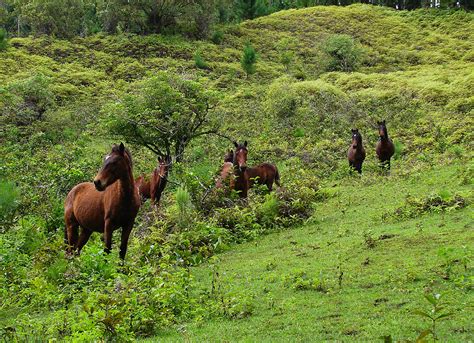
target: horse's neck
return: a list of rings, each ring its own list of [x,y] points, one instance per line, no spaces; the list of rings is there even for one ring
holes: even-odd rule
[[[118,186],[122,195],[123,195],[125,199],[132,199],[134,198],[136,194],[135,186],[135,182],[133,178],[133,174],[131,168],[130,169],[128,175],[122,176],[119,180],[119,186]]]

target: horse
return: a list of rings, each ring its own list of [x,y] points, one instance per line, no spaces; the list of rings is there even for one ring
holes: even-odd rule
[[[352,142],[348,150],[347,155],[349,163],[349,166],[355,170],[360,174],[362,173],[362,164],[365,160],[366,154],[362,141],[362,137],[358,130],[359,129],[351,129],[352,135]]]
[[[171,156],[167,155],[165,158],[160,157],[158,160],[159,166],[155,168],[152,174],[151,180],[150,193],[151,200],[154,205],[158,205],[162,194],[166,186],[168,179],[168,175],[170,167],[172,162],[171,160]]]
[[[381,164],[382,168],[386,168],[390,171],[390,160],[393,155],[395,150],[394,145],[392,141],[388,136],[385,120],[381,121],[382,122],[377,122],[378,126],[379,135],[379,139],[376,146],[376,153]]]
[[[156,167],[151,175],[150,180],[146,180],[145,176],[142,175],[135,179],[135,183],[138,188],[141,198],[141,202],[144,203],[148,199],[152,199],[153,204],[158,205],[162,193],[166,185],[170,166],[171,164],[171,159],[168,155],[167,157],[158,159],[158,167]]]
[[[246,198],[248,193],[249,185],[248,175],[246,174],[248,149],[247,148],[247,140],[242,145],[234,141],[234,145],[236,149],[233,155],[233,164],[234,176],[231,180],[231,188],[239,193],[240,198]]]
[[[249,187],[253,187],[256,184],[262,185],[266,185],[271,193],[274,182],[278,187],[281,187],[280,182],[280,178],[278,170],[276,166],[272,164],[268,163],[263,163],[254,167],[250,167],[246,169],[246,173],[249,180]]]
[[[216,182],[216,188],[222,188],[224,187],[224,183],[230,178],[233,171],[233,166],[234,154],[233,150],[229,150],[225,156],[224,159],[224,163],[219,176]]]
[[[111,154],[106,155],[102,166],[92,183],[86,182],[76,185],[69,193],[65,201],[65,240],[68,245],[67,253],[75,251],[79,254],[93,232],[104,232],[105,252],[110,254],[112,242],[112,232],[122,227],[120,250],[120,259],[124,259],[126,254],[128,241],[134,222],[140,206],[140,201],[133,177],[133,166],[132,157],[128,149],[122,144],[112,146]],[[83,228],[78,238],[78,227]]]

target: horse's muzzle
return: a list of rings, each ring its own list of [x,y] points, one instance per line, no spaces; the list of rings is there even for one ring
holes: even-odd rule
[[[105,189],[102,185],[101,181],[99,180],[94,180],[93,182],[95,186],[96,190],[101,191],[103,191]]]

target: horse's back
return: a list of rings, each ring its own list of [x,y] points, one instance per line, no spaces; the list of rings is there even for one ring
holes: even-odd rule
[[[75,186],[69,193],[65,202],[65,213],[66,221],[75,221],[82,227],[90,231],[97,231],[102,232],[104,228],[104,217],[103,194],[95,189],[94,183],[85,182]]]

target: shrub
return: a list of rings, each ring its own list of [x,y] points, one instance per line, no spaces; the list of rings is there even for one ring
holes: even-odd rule
[[[246,72],[247,78],[256,72],[255,64],[257,60],[257,55],[255,50],[250,43],[246,43],[248,44],[244,47],[243,54],[241,60],[241,65],[244,71]]]
[[[0,29],[0,51],[3,51],[7,49],[8,45],[7,37],[7,33],[5,29],[1,28]]]
[[[194,56],[195,66],[200,69],[208,69],[208,65],[203,58],[199,52],[196,52]]]
[[[357,69],[362,60],[362,50],[354,41],[352,37],[344,34],[337,34],[329,37],[324,44],[324,51],[328,54],[329,58],[327,69],[329,71],[342,71],[349,72]]]
[[[11,223],[15,214],[17,208],[19,204],[19,197],[20,195],[18,190],[14,183],[6,181],[0,180],[0,234],[6,229],[7,225]]]
[[[221,44],[224,38],[224,34],[223,31],[219,30],[215,30],[217,31],[214,31],[211,37],[211,41],[215,44],[217,45]]]

